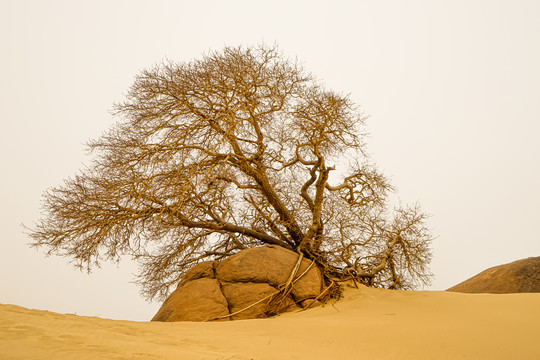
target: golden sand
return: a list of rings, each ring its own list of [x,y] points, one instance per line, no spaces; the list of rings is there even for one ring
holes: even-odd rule
[[[275,318],[214,323],[158,323],[123,321],[61,314],[24,308],[12,305],[0,305],[0,359],[255,359],[508,359],[540,359],[540,294],[468,294],[426,291],[393,291],[361,287],[346,290],[344,299],[315,309],[285,314]]]

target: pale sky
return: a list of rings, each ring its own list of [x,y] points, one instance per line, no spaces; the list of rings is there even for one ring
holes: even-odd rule
[[[143,321],[151,319],[161,304],[145,302],[133,281],[137,266],[127,259],[119,265],[105,264],[90,275],[76,271],[66,258],[45,257],[43,250],[30,249],[20,223],[30,225],[39,218],[41,197],[45,189],[59,185],[89,161],[83,143],[97,137],[116,121],[109,113],[113,103],[122,100],[136,73],[166,58],[185,62],[228,45],[277,44],[286,56],[296,57],[330,89],[348,94],[368,114],[369,148],[374,160],[398,189],[398,196],[405,203],[419,202],[432,217],[428,221],[434,233],[432,271],[435,276],[429,290],[444,290],[487,268],[531,256],[540,256],[540,140],[540,1],[511,0],[303,1],[72,1],[0,1],[0,35],[2,51],[0,58],[1,161],[0,214],[0,302],[64,313]]]

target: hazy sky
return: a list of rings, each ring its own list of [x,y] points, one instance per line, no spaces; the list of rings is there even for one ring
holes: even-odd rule
[[[120,319],[149,320],[161,304],[144,302],[132,280],[137,266],[126,260],[118,266],[107,264],[90,275],[76,271],[65,258],[45,257],[41,251],[29,248],[20,223],[30,225],[39,217],[41,195],[47,188],[59,185],[89,161],[83,143],[102,134],[115,121],[109,113],[113,103],[122,100],[136,73],[166,58],[187,62],[212,49],[218,50],[228,45],[278,44],[286,55],[297,58],[332,90],[349,93],[368,115],[369,149],[376,163],[393,181],[402,202],[419,202],[432,217],[428,222],[437,238],[433,244],[434,256],[431,267],[435,277],[430,290],[444,290],[491,266],[531,256],[540,256],[540,140],[540,1],[497,0],[311,1],[10,1],[0,0],[0,36],[2,51],[0,58],[1,161],[0,214],[0,302],[47,310]]]

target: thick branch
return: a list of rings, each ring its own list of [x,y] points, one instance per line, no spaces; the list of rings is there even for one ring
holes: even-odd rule
[[[261,241],[268,244],[272,244],[281,246],[289,248],[289,246],[278,239],[271,236],[263,232],[248,228],[236,225],[226,222],[219,222],[219,223],[207,221],[195,221],[189,220],[183,215],[176,212],[174,214],[181,223],[181,225],[189,228],[193,228],[206,229],[213,230],[219,232],[230,232],[237,233],[248,236]]]

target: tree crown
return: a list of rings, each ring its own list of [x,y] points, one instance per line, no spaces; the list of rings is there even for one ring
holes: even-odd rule
[[[124,254],[133,255],[141,264],[139,279],[146,297],[165,296],[186,270],[198,262],[225,257],[245,248],[273,244],[300,252],[313,259],[330,274],[348,274],[375,286],[406,289],[428,281],[431,235],[425,225],[425,216],[417,206],[389,210],[388,194],[393,190],[386,177],[373,166],[366,154],[362,129],[365,118],[349,97],[326,89],[298,64],[283,57],[276,48],[261,46],[255,48],[229,47],[188,63],[165,62],[139,74],[130,89],[126,101],[115,106],[115,113],[122,120],[89,146],[95,156],[93,163],[79,174],[44,194],[45,216],[30,233],[36,246],[45,246],[49,252],[73,258],[77,265],[88,269],[101,260],[113,260]],[[337,170],[349,158],[348,172]],[[331,171],[336,172],[336,184],[329,180]]]

